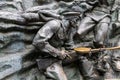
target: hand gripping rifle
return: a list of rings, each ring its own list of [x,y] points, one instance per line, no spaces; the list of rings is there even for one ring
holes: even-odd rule
[[[107,50],[113,50],[120,49],[120,46],[116,46],[118,47],[105,48],[101,48],[93,49],[84,47],[74,48],[74,51],[82,53],[87,54],[91,52],[92,53],[98,52],[104,50],[102,51]]]

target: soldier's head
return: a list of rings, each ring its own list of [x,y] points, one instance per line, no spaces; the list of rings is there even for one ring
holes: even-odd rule
[[[77,23],[80,19],[80,13],[78,12],[67,12],[63,14],[65,19],[69,21],[70,26],[75,27],[77,26]]]
[[[111,63],[114,70],[116,71],[120,71],[120,51],[115,51],[112,55],[111,59]]]

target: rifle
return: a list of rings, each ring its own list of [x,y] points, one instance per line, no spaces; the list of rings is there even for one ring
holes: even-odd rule
[[[84,47],[74,48],[74,51],[82,53],[87,54],[91,52],[93,53],[98,52],[102,50],[111,50],[120,49],[120,46],[116,46],[118,47],[105,48],[99,48],[95,49],[89,48]]]

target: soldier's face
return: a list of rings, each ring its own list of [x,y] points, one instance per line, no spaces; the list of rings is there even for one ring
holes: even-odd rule
[[[79,18],[73,17],[70,21],[70,25],[74,27],[77,27],[78,19]]]
[[[75,21],[71,20],[70,23],[71,26],[75,27],[76,23],[75,25]]]
[[[119,71],[120,71],[120,54],[118,53],[114,54],[113,53],[112,60],[112,66],[114,70]]]

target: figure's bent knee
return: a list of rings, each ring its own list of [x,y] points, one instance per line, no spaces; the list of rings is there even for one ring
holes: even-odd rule
[[[61,62],[57,62],[55,63],[54,63],[47,68],[46,71],[46,75],[53,79],[58,80],[68,80],[65,73],[64,73]]]
[[[90,29],[94,27],[94,25],[95,25],[93,20],[89,17],[85,17],[81,22],[78,28],[77,34],[82,35],[86,34]]]

